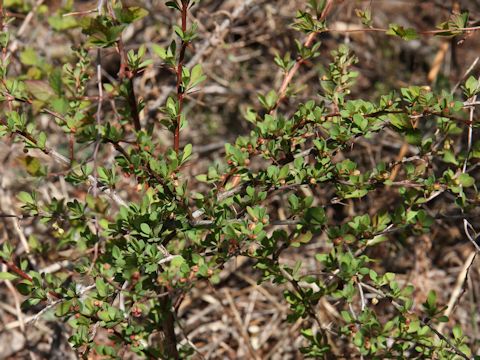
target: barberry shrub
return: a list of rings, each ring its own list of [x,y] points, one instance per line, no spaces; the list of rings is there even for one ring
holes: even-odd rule
[[[186,111],[186,105],[201,92],[206,76],[194,52],[198,28],[188,14],[202,7],[200,0],[167,0],[167,7],[178,15],[178,25],[173,25],[170,45],[145,44],[131,50],[121,37],[129,25],[148,15],[144,8],[123,6],[119,1],[100,2],[96,10],[65,17],[61,12],[47,18],[52,31],[83,33],[62,63],[49,63],[29,47],[16,56],[15,23],[5,8],[1,8],[1,102],[0,135],[4,141],[20,142],[27,156],[25,175],[34,183],[63,184],[64,197],[45,197],[32,189],[17,193],[22,213],[7,215],[19,220],[32,219],[40,233],[33,235],[20,253],[12,239],[2,240],[0,259],[5,269],[0,278],[13,282],[24,297],[23,308],[34,322],[51,311],[72,330],[68,342],[83,357],[121,358],[126,351],[144,358],[180,359],[200,356],[188,341],[180,344],[182,319],[177,316],[178,306],[200,281],[216,285],[223,266],[241,256],[249,259],[260,284],[268,282],[284,288],[284,300],[290,308],[288,321],[300,323],[304,342],[300,350],[306,358],[334,358],[338,356],[372,358],[472,359],[470,338],[448,318],[434,291],[424,294],[425,303],[414,302],[414,287],[400,280],[394,272],[382,271],[374,249],[398,241],[412,247],[405,239],[420,239],[434,229],[443,216],[437,209],[452,205],[458,210],[457,224],[477,248],[472,214],[479,201],[478,174],[479,143],[475,141],[475,107],[480,85],[474,76],[467,77],[457,91],[433,91],[427,86],[409,86],[371,98],[352,98],[351,91],[359,75],[354,69],[358,57],[344,43],[330,54],[321,51],[322,34],[330,31],[327,20],[338,4],[330,0],[307,0],[292,22],[300,37],[291,53],[274,58],[284,77],[280,88],[258,95],[258,103],[243,111],[250,132],[224,145],[224,158],[214,161],[204,173],[193,176],[185,169],[197,158],[193,146],[182,142],[182,134],[189,131],[188,120],[196,116],[194,111]],[[394,24],[387,29],[374,28],[371,8],[356,11],[364,31],[380,31],[393,42],[409,41],[422,36],[452,37],[474,31],[466,12],[453,15],[435,30],[421,32]],[[159,108],[162,116],[154,123],[145,123],[143,94],[139,94],[135,79],[148,68],[159,63],[169,70],[175,85]],[[360,140],[373,142],[387,132],[400,136],[409,155],[367,162],[351,150]],[[314,63],[320,57],[330,56],[330,62],[318,75],[322,90],[298,105],[294,100],[294,76],[305,63]],[[311,243],[322,243],[315,255],[318,271],[307,272],[301,261],[287,261],[292,248],[301,249]],[[119,54],[120,64],[117,81],[107,81],[102,73],[101,50],[110,48]],[[42,272],[37,263],[56,250],[69,255],[56,272]],[[328,300],[339,314],[337,323],[323,323],[318,306],[322,299]],[[347,203],[358,209],[356,214],[339,219],[332,214]],[[386,196],[396,201],[376,204],[375,211],[361,205]],[[44,127],[39,119],[46,117],[56,125],[57,133]],[[108,335],[110,343],[95,341],[100,331]],[[158,136],[159,128],[170,132],[169,142]],[[451,321],[446,330],[438,331],[438,323]]]

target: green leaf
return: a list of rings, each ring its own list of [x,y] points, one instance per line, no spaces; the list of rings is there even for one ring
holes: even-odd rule
[[[361,331],[360,331],[356,333],[353,341],[355,345],[359,347],[363,346],[364,342],[364,340],[363,335]]]
[[[311,232],[307,232],[301,234],[292,241],[291,246],[295,247],[299,247],[300,245],[309,243],[312,239],[313,238],[313,234]]]
[[[389,25],[389,29],[387,30],[386,34],[389,35],[397,36],[403,39],[408,41],[417,39],[419,37],[415,29],[411,28],[405,28],[402,26],[393,23]]]
[[[345,199],[354,198],[360,198],[368,194],[368,190],[366,189],[357,189],[353,191],[348,193],[344,196]]]
[[[426,303],[432,308],[435,307],[437,298],[436,292],[432,290],[430,290],[428,294]]]
[[[416,145],[421,145],[422,138],[422,134],[419,130],[415,129],[411,129],[407,131],[405,135],[405,139],[409,144]]]
[[[361,115],[359,114],[354,114],[353,117],[353,122],[363,131],[367,128],[368,124],[368,120]]]
[[[153,232],[152,231],[150,227],[147,223],[142,223],[140,226],[141,231],[145,234],[149,235]]]
[[[34,200],[31,194],[24,191],[21,191],[17,196],[18,199],[25,204],[34,203]]]
[[[43,166],[41,161],[37,158],[29,156],[24,157],[26,158],[20,159],[20,160],[23,165],[24,165],[26,170],[30,175],[35,176],[44,176],[46,173],[46,168]]]
[[[62,302],[57,306],[56,310],[55,315],[59,317],[62,317],[66,315],[70,312],[70,308],[72,304],[72,300],[69,300]]]
[[[18,278],[18,276],[7,272],[0,272],[0,280],[14,280]]]
[[[439,316],[437,319],[438,321],[443,323],[447,323],[449,320],[448,316],[442,315],[444,316]]]
[[[116,17],[118,21],[125,24],[129,24],[134,22],[135,21],[139,20],[148,15],[148,11],[142,8],[138,7],[131,7],[127,8],[115,9]]]
[[[31,66],[37,66],[41,63],[38,56],[34,49],[28,46],[25,50],[20,53],[20,60],[24,65]]]
[[[182,155],[181,164],[185,163],[190,157],[193,149],[192,144],[188,144],[184,147]]]
[[[372,26],[372,15],[371,10],[372,9],[368,8],[363,11],[359,9],[357,9],[355,10],[356,14],[361,20],[364,25],[369,27]]]
[[[40,132],[38,135],[37,140],[37,144],[38,148],[44,150],[46,146],[46,142],[47,136],[45,132]]]
[[[474,185],[475,183],[475,178],[465,173],[463,173],[458,176],[458,179],[463,187],[470,187]]]
[[[208,180],[207,175],[205,174],[200,174],[195,177],[198,181],[203,182],[207,182]]]
[[[453,164],[458,165],[458,162],[453,152],[449,150],[445,150],[443,156],[443,160],[445,163],[449,163]]]
[[[96,280],[96,289],[100,297],[106,297],[108,294],[108,287],[104,280],[102,278],[98,277]]]
[[[190,77],[190,81],[188,87],[190,89],[196,86],[202,82],[206,79],[206,77],[203,73],[202,67],[201,64],[196,64],[191,70]]]
[[[167,7],[181,11],[180,10],[180,8],[176,1],[167,1],[166,4]]]
[[[16,285],[17,290],[23,295],[25,296],[29,296],[32,290],[32,283],[28,280],[24,280],[22,281]]]
[[[318,225],[324,225],[326,221],[326,217],[325,210],[321,207],[314,207],[306,210],[305,215],[305,220],[307,224]]]
[[[39,80],[26,80],[25,83],[26,87],[30,94],[38,100],[45,102],[47,101],[56,95],[54,91],[50,85],[47,82]]]
[[[171,262],[170,261],[171,266],[178,268],[182,266],[182,265],[186,263],[185,259],[181,256],[177,256],[173,258]]]
[[[466,80],[465,85],[463,88],[465,94],[467,98],[470,98],[479,93],[480,89],[480,83],[477,78],[471,76]]]
[[[48,20],[49,25],[56,31],[62,31],[73,28],[77,27],[79,25],[77,20],[75,16],[64,16],[61,14],[56,14],[49,17]]]
[[[452,330],[453,335],[456,340],[461,339],[463,334],[461,327],[459,325],[455,325],[453,329]]]

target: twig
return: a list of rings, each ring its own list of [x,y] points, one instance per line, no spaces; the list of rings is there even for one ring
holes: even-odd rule
[[[188,45],[188,41],[184,41],[182,38],[181,42],[178,62],[176,70],[176,75],[177,79],[176,86],[177,91],[178,111],[176,122],[176,126],[174,132],[174,149],[177,154],[179,152],[180,132],[184,99],[185,95],[185,90],[183,84],[183,69],[185,58],[186,49]],[[182,0],[181,15],[181,28],[183,33],[185,34],[187,30],[187,15],[188,11],[189,1],[185,0]]]
[[[126,82],[127,94],[126,99],[129,105],[131,115],[134,128],[137,132],[141,130],[141,125],[140,121],[137,101],[134,89],[134,82],[133,80],[136,74],[136,73],[128,68],[128,60],[126,48],[121,35],[117,41],[117,50],[120,56],[120,68],[118,73],[118,77],[123,81]],[[117,16],[110,3],[106,3],[111,17],[117,21]],[[104,0],[99,0],[97,6],[98,12],[99,10],[100,14],[103,8],[103,4]]]
[[[225,35],[225,30],[255,1],[253,0],[244,0],[242,1],[238,1],[238,7],[219,25],[211,36],[200,44],[196,50],[195,54],[186,65],[189,68],[200,61],[210,47],[222,41]],[[156,112],[158,108],[164,104],[168,96],[175,87],[167,86],[163,90],[158,99],[149,106],[149,113]]]
[[[279,269],[281,273],[291,284],[295,290],[300,296],[304,304],[309,315],[317,324],[319,328],[322,338],[327,341],[326,331],[330,331],[331,330],[323,325],[311,303],[306,300],[304,300],[306,296],[303,289],[293,277],[280,265]]]
[[[183,337],[188,344],[190,346],[191,346],[196,353],[199,359],[201,360],[205,360],[205,358],[198,348],[190,339],[184,327],[178,319],[175,313],[173,313],[177,324],[181,331]]]
[[[461,298],[463,293],[465,292],[466,284],[469,274],[469,272],[475,260],[477,253],[476,251],[472,251],[469,255],[462,268],[458,275],[454,290],[451,295],[446,309],[445,310],[444,315],[448,317],[451,314]],[[442,331],[446,323],[440,323],[437,329],[440,333]]]
[[[125,312],[125,301],[124,290],[126,290],[129,285],[129,281],[125,281],[122,286],[118,294],[119,304],[119,309],[124,312]],[[114,299],[114,303],[115,301],[117,299]]]
[[[171,261],[176,258],[180,256],[181,255],[170,255],[158,261],[158,265],[161,265]]]
[[[61,298],[52,302],[45,307],[36,314],[33,316],[28,318],[26,322],[26,324],[31,324],[37,321],[43,314],[57,305],[64,302],[69,300],[65,298]],[[95,283],[84,288],[77,294],[79,297],[83,295],[87,292],[95,288]]]
[[[451,349],[459,356],[467,360],[471,360],[468,356],[456,346],[446,337],[441,333],[435,329],[432,325],[425,321],[420,318],[418,319],[422,325],[426,326],[433,332],[442,340],[446,342]],[[384,298],[389,299],[391,303],[398,311],[402,312],[403,308],[392,296],[374,287],[364,283],[360,281],[360,285],[364,288]]]
[[[468,222],[468,220],[464,218],[463,220],[464,228],[465,233],[468,239],[474,246],[477,252],[480,252],[480,247],[477,243],[477,234],[475,230],[472,225]],[[474,234],[475,235],[470,234],[470,229]]]
[[[91,10],[78,11],[66,13],[62,15],[63,17],[76,16],[80,15],[81,16],[88,15],[92,13],[94,13],[98,11],[97,9],[89,9]]]
[[[280,88],[278,92],[278,97],[276,103],[269,113],[273,113],[273,112],[285,98],[287,89],[294,76],[305,61],[305,59],[301,57],[298,57],[293,67],[286,73]],[[328,0],[320,16],[319,21],[323,21],[333,8],[334,0]],[[318,34],[318,32],[311,32],[307,37],[304,43],[304,47],[309,48],[311,47],[315,38]]]
[[[460,85],[463,81],[468,75],[474,69],[478,62],[480,58],[480,57],[476,57],[475,59],[469,67],[465,72],[462,77],[455,85],[451,92],[451,94],[454,94]]]
[[[47,266],[43,268],[38,271],[40,273],[49,274],[54,273],[64,268],[67,268],[72,266],[74,264],[69,260],[62,260],[64,261],[57,262]]]
[[[362,287],[358,281],[356,281],[359,292],[361,301],[361,309],[362,313],[364,311],[366,306],[366,302],[363,291]]]
[[[17,292],[15,288],[10,280],[4,280],[5,283],[7,287],[11,293],[14,300],[15,306],[15,310],[20,327],[23,333],[25,330],[25,323],[23,314],[21,309],[20,300]],[[3,267],[2,271],[6,271],[7,267],[4,263],[2,267]]]
[[[473,139],[473,126],[474,116],[475,106],[470,104],[469,109],[469,117],[468,130],[467,149],[467,153],[462,170],[464,174],[466,171],[467,166],[472,147]],[[476,102],[477,96],[478,95],[475,95],[467,102],[474,103]]]

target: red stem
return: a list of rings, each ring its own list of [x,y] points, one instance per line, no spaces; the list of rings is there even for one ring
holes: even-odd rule
[[[181,118],[183,109],[184,95],[184,90],[182,87],[183,76],[182,75],[186,49],[188,44],[188,42],[182,40],[181,45],[179,56],[179,59],[176,71],[177,77],[177,83],[176,85],[177,89],[178,109],[177,122],[174,134],[174,149],[177,154],[179,151]],[[182,31],[184,34],[187,30],[187,21],[188,1],[182,0],[182,7],[181,11],[182,21]]]

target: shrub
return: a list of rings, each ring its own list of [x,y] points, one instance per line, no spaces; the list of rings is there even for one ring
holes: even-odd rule
[[[278,55],[274,60],[283,73],[281,88],[258,95],[259,104],[243,111],[250,132],[225,145],[225,158],[212,162],[205,173],[193,177],[186,169],[196,159],[192,144],[182,144],[182,134],[189,131],[188,120],[196,115],[186,111],[186,104],[200,92],[206,76],[191,50],[197,36],[197,25],[189,20],[189,12],[203,5],[198,0],[166,1],[166,5],[178,15],[180,25],[173,25],[174,38],[168,46],[144,44],[129,51],[121,36],[127,27],[148,14],[143,8],[101,3],[96,12],[73,17],[54,15],[49,18],[51,29],[63,32],[81,28],[82,39],[60,65],[46,62],[31,48],[20,53],[20,65],[12,69],[14,45],[8,25],[12,20],[2,8],[2,61],[0,66],[2,106],[0,135],[23,144],[28,174],[53,185],[52,168],[43,164],[41,153],[56,162],[57,176],[69,184],[64,198],[40,196],[35,190],[17,193],[23,212],[17,219],[31,217],[46,234],[40,242],[23,244],[30,251],[19,257],[11,240],[3,242],[0,259],[9,271],[1,273],[3,279],[14,282],[25,299],[22,309],[34,311],[33,322],[52,308],[58,318],[66,320],[73,331],[68,342],[85,358],[92,354],[117,359],[121,348],[145,358],[185,358],[196,355],[192,346],[178,342],[182,319],[175,314],[181,301],[201,282],[219,284],[222,267],[240,256],[249,258],[262,283],[269,282],[282,287],[292,323],[302,318],[300,332],[306,338],[301,351],[307,358],[334,358],[340,349],[369,358],[412,358],[471,359],[470,341],[458,325],[450,332],[439,332],[437,323],[449,321],[433,290],[424,296],[424,304],[414,302],[414,287],[398,280],[398,274],[379,269],[373,249],[391,242],[405,242],[428,235],[443,216],[439,209],[452,204],[458,209],[460,225],[476,249],[475,231],[469,220],[480,199],[477,188],[478,143],[474,142],[474,111],[480,84],[474,76],[468,77],[458,92],[432,91],[428,86],[411,86],[372,97],[354,98],[350,93],[359,75],[354,69],[358,57],[344,44],[331,53],[331,63],[320,71],[321,94],[312,93],[309,100],[295,104],[293,78],[304,64],[328,55],[321,51],[320,35],[330,31],[326,18],[336,6],[334,1],[311,0],[297,13],[293,25],[306,39],[296,42],[295,55]],[[175,87],[161,106],[162,120],[152,124],[143,120],[145,94],[137,94],[136,76],[160,61],[175,78]],[[436,30],[418,31],[391,23],[388,29],[374,28],[370,7],[356,12],[364,25],[358,32],[381,31],[393,42],[414,40],[420,36],[451,37],[478,29],[469,25],[468,13],[454,14]],[[398,159],[376,158],[371,165],[351,149],[361,140],[373,142],[388,131],[405,139]],[[324,244],[315,256],[319,271],[308,273],[300,260],[293,264],[285,260],[287,251],[313,242]],[[40,271],[35,260],[50,251],[70,252],[69,266],[54,274]],[[101,49],[117,50],[120,56],[119,80],[107,82],[102,74]],[[335,324],[325,324],[319,314],[319,301],[329,299],[342,318]],[[357,209],[355,215],[336,220],[332,214],[347,202]],[[57,125],[65,139],[42,127],[38,119],[45,115]],[[161,127],[170,133],[171,145],[166,147],[157,130]],[[107,345],[94,339],[101,330],[113,341]],[[107,156],[113,147],[115,158]],[[57,151],[52,144],[64,146]]]

